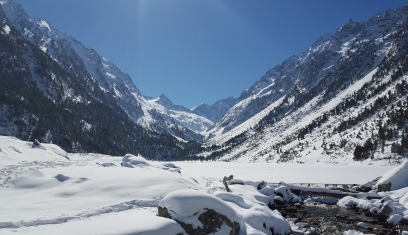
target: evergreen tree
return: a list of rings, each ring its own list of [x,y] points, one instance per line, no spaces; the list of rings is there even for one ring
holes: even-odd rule
[[[408,138],[406,133],[405,132],[404,130],[404,134],[403,132],[402,136],[399,154],[403,154],[408,151]]]
[[[378,135],[379,140],[380,138],[381,144],[381,150],[382,148],[381,152],[383,153],[384,152],[385,138],[386,137],[384,129],[382,126],[381,122],[380,120]]]
[[[372,141],[370,140],[372,139],[368,139],[364,145],[364,149],[366,153],[367,151],[370,155],[371,152],[371,155],[374,150],[374,146]]]
[[[359,145],[357,145],[354,152],[354,157],[353,159],[357,161],[360,160],[362,160],[364,157],[364,147],[363,147]]]

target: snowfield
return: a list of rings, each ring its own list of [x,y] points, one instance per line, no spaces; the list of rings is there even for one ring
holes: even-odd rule
[[[380,176],[394,167],[392,166],[364,165],[340,165],[318,164],[286,164],[264,163],[247,163],[225,162],[174,162],[181,170],[184,175],[188,175],[197,179],[204,177],[222,178],[225,176],[233,175],[237,178],[244,180],[259,181],[264,180],[270,183],[278,183],[282,181],[288,183],[308,183],[331,184],[361,184]]]
[[[257,182],[264,180],[270,183],[278,183],[282,181],[289,183],[361,184],[383,175],[390,179],[395,168],[390,166],[348,165],[248,163],[202,162],[155,162],[149,161],[140,156],[129,155],[116,157],[96,154],[71,154],[52,144],[44,144],[36,145],[31,142],[21,141],[12,137],[0,136],[0,234],[172,234],[185,233],[184,229],[173,220],[156,216],[158,204],[170,206],[173,211],[182,211],[176,216],[187,221],[194,219],[188,215],[197,215],[195,210],[206,203],[216,210],[229,212],[238,222],[242,224],[240,234],[268,234],[269,230],[262,227],[262,221],[269,221],[265,226],[274,226],[276,231],[284,232],[290,229],[289,223],[278,212],[268,209],[267,204],[273,200],[278,189],[267,187],[260,191],[255,189]],[[407,204],[407,187],[390,193],[390,197],[401,198],[400,207],[394,214],[399,214],[390,219],[396,220],[406,216],[401,210],[402,206]],[[231,185],[232,193],[226,193],[221,178],[232,174],[236,178],[235,182],[245,182],[245,185]],[[360,199],[351,199],[345,198],[341,205],[356,204],[375,207],[375,203],[368,204]],[[193,207],[184,207],[183,202],[198,203]],[[218,234],[229,233],[228,227],[222,227]],[[204,200],[194,201],[195,196]]]

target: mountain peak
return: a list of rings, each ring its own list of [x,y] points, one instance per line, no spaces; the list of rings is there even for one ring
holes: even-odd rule
[[[205,103],[199,105],[191,109],[192,112],[198,115],[203,116],[214,122],[216,122],[222,118],[232,106],[234,106],[238,101],[239,100],[232,97],[228,97],[228,98],[216,101],[213,105],[209,105]]]
[[[163,94],[162,94],[158,97],[157,102],[158,103],[162,105],[169,106],[167,105],[174,106],[174,103],[167,97]]]

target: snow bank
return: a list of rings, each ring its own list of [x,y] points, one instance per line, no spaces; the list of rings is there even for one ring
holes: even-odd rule
[[[401,165],[392,169],[387,172],[380,178],[375,186],[378,188],[379,185],[385,185],[389,183],[391,183],[391,190],[397,190],[406,187],[408,187],[408,160],[405,160]]]
[[[152,162],[147,160],[141,156],[137,156],[130,154],[126,154],[124,158],[122,160],[122,166],[125,167],[131,168],[138,167],[145,167],[156,168],[166,170],[173,172],[177,172],[180,173],[180,168],[171,163]]]
[[[133,168],[138,166],[140,167],[147,166],[151,166],[152,164],[144,158],[140,156],[135,156],[131,154],[126,154],[124,158],[122,160],[124,168],[125,167]]]
[[[0,136],[0,203],[1,207],[0,220],[0,234],[3,234],[3,229],[14,228],[18,229],[33,226],[47,226],[53,224],[64,224],[72,221],[85,219],[142,208],[156,209],[160,199],[172,191],[182,189],[190,189],[205,190],[197,181],[189,177],[173,172],[168,169],[177,169],[172,163],[158,163],[147,161],[142,158],[125,157],[130,165],[138,162],[143,164],[132,165],[133,167],[119,167],[123,161],[123,157],[115,157],[97,154],[74,154],[66,153],[57,146],[52,144],[41,144],[44,148],[32,148],[33,143],[19,140],[11,137]],[[45,234],[59,234],[57,233],[41,233]]]
[[[4,136],[0,136],[0,167],[8,165],[15,164],[19,162],[40,161],[58,161],[65,162],[69,160],[67,157],[67,153],[58,146],[53,144],[41,144],[42,148],[33,148],[33,142],[22,141],[14,137]]]
[[[230,188],[233,193],[219,192],[213,194],[223,200],[242,216],[246,225],[246,234],[270,234],[272,228],[275,234],[287,234],[291,229],[289,224],[276,209],[273,211],[268,208],[268,204],[271,196],[267,196],[257,191],[253,186],[247,185],[231,185]]]
[[[165,234],[167,235],[186,234],[183,228],[173,220],[156,216],[148,211],[142,210],[133,210],[117,213],[104,214],[99,216],[78,220],[74,220],[59,224],[52,224],[37,226],[24,227],[16,229],[1,229],[1,235],[25,234],[36,235],[52,234],[65,235],[79,234],[84,235],[109,235],[113,234],[118,235],[127,235],[131,234],[144,235],[150,235]]]

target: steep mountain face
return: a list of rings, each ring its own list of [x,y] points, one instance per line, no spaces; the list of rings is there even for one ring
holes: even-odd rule
[[[343,89],[357,79],[362,77],[378,65],[390,43],[392,43],[392,38],[386,36],[394,30],[398,22],[404,21],[406,16],[403,8],[396,11],[389,11],[373,18],[368,22],[362,22],[350,21],[338,29],[334,35],[326,35],[318,40],[307,50],[300,55],[291,57],[279,65],[271,69],[258,81],[252,86],[243,92],[239,98],[239,102],[227,112],[227,114],[208,131],[209,139],[225,133],[240,125],[255,115],[266,109],[270,111],[278,105],[286,110],[290,110],[299,106],[306,101],[303,97],[310,97],[316,95],[324,90],[329,89],[325,97],[334,96],[338,93],[335,91]]]
[[[24,140],[38,140],[57,144],[66,150],[73,152],[78,152],[82,151],[103,153],[115,155],[122,155],[129,152],[142,154],[150,158],[169,159],[183,157],[182,149],[178,146],[176,139],[169,135],[160,134],[146,130],[133,122],[117,103],[116,99],[104,90],[99,83],[83,70],[73,71],[64,68],[40,48],[25,38],[13,25],[0,8],[0,62],[1,66],[0,75],[0,134],[14,136]]]
[[[185,140],[199,140],[203,138],[198,132],[208,127],[211,123],[201,117],[194,115],[187,109],[186,114],[195,124],[194,129],[190,129],[191,125],[183,125],[187,123],[184,119],[178,120],[182,115],[168,115],[168,111],[158,111],[152,106],[150,102],[143,97],[128,75],[120,71],[116,66],[92,49],[86,47],[81,43],[42,20],[30,18],[19,5],[11,1],[3,1],[1,7],[10,23],[24,38],[39,48],[53,59],[62,68],[72,73],[77,77],[87,80],[86,84],[91,90],[93,85],[90,81],[96,82],[99,88],[109,95],[113,97],[118,106],[136,123],[147,129],[162,133],[168,133]]]
[[[1,66],[0,77],[0,134],[14,136],[24,140],[35,140],[58,144],[67,151],[76,152],[80,151],[104,153],[114,155],[122,155],[126,153],[140,153],[149,158],[162,159],[178,158],[182,159],[184,155],[179,139],[198,140],[203,138],[198,133],[202,124],[211,125],[211,121],[193,114],[188,109],[179,111],[179,117],[185,112],[192,123],[197,119],[195,131],[181,125],[185,124],[167,114],[168,110],[162,106],[163,111],[156,108],[160,105],[154,105],[140,94],[128,75],[124,74],[111,63],[91,49],[86,48],[74,39],[66,35],[42,21],[29,18],[21,8],[12,2],[2,1],[0,11],[0,62]],[[172,136],[178,136],[178,140]]]
[[[205,117],[215,123],[219,120],[226,114],[229,109],[237,103],[238,99],[236,99],[232,97],[228,97],[228,98],[220,100],[216,102],[212,105],[208,105],[204,103],[191,109],[192,112],[198,115]]]
[[[336,162],[340,158],[353,158],[355,146],[363,146],[368,139],[378,145],[369,151],[375,160],[374,153],[391,153],[390,146],[405,138],[402,126],[394,123],[388,115],[391,111],[391,107],[399,107],[404,114],[406,102],[406,65],[408,44],[407,35],[408,5],[399,8],[379,14],[366,22],[349,21],[332,35],[328,34],[315,42],[310,48],[300,55],[291,57],[265,74],[260,80],[242,93],[237,104],[232,107],[220,121],[207,131],[208,137],[202,155],[228,160],[249,161],[293,161],[301,157],[300,162],[311,156],[328,157],[324,160]],[[379,137],[379,129],[393,130],[395,139],[386,140]],[[403,117],[400,122],[408,122]],[[312,162],[319,160],[310,158]]]

